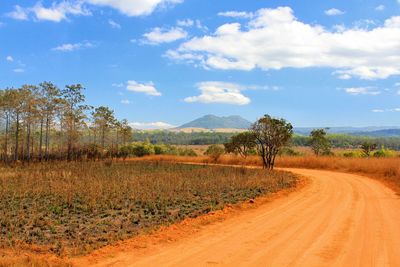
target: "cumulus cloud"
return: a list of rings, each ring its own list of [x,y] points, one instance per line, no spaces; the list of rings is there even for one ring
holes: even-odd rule
[[[345,12],[335,8],[332,8],[325,11],[325,13],[326,15],[331,16],[336,16],[345,14]]]
[[[188,58],[192,63],[201,65],[206,68],[210,68],[226,70],[244,70],[248,71],[258,68],[265,70],[278,70],[285,68],[327,67],[335,69],[334,73],[343,79],[358,77],[364,79],[383,79],[400,74],[400,16],[388,18],[384,24],[371,29],[345,28],[341,31],[328,30],[319,25],[308,24],[300,21],[294,16],[293,11],[290,7],[279,7],[275,9],[259,9],[253,19],[243,25],[239,23],[229,23],[221,25],[213,34],[200,37],[195,37],[181,44],[179,48],[167,52],[166,56],[174,60],[187,62]]]
[[[385,10],[385,6],[384,5],[380,5],[376,7],[375,10],[377,11],[381,11]]]
[[[116,29],[120,29],[121,27],[121,25],[113,20],[111,19],[109,19],[108,22],[111,27]]]
[[[92,43],[88,42],[84,42],[82,43],[75,43],[73,44],[69,43],[63,44],[52,49],[54,51],[66,52],[70,52],[86,48],[91,48],[95,46]]]
[[[381,94],[381,91],[374,89],[376,88],[366,87],[349,87],[351,88],[346,88],[343,90],[347,93],[351,95],[377,95]]]
[[[25,72],[25,70],[21,68],[17,68],[12,71],[16,73],[21,73]]]
[[[151,96],[161,96],[162,94],[156,89],[154,84],[153,82],[145,83],[139,83],[135,81],[131,80],[127,82],[127,90],[133,92],[144,93]]]
[[[382,113],[386,111],[382,109],[374,109],[370,111],[373,111],[371,112],[378,113]]]
[[[145,130],[150,130],[163,129],[168,129],[177,127],[173,125],[165,122],[133,122],[129,124],[132,128],[136,129]]]
[[[41,2],[37,2],[35,6],[26,8],[23,8],[17,5],[15,7],[13,12],[8,13],[8,16],[20,20],[28,20],[31,14],[37,20],[45,20],[49,21],[58,22],[68,19],[68,15],[77,15],[88,16],[92,13],[85,8],[84,8],[81,1],[71,2],[73,1],[63,1],[58,3],[54,2],[50,7],[44,7]]]
[[[197,96],[188,97],[183,100],[189,103],[198,102],[207,104],[214,103],[228,104],[237,105],[248,105],[251,101],[248,97],[244,96],[241,91],[247,89],[240,85],[232,83],[218,82],[202,82],[196,85],[201,93]]]
[[[87,3],[94,5],[103,6],[113,8],[117,10],[121,13],[128,16],[140,16],[149,15],[154,12],[157,8],[169,6],[181,3],[184,1],[182,0],[83,0]]]
[[[7,56],[6,59],[8,62],[13,62],[14,60],[12,56]]]
[[[251,18],[255,15],[253,13],[245,12],[231,11],[227,11],[225,12],[219,12],[218,15],[221,16],[225,17],[240,18]]]
[[[156,27],[150,32],[144,34],[143,37],[146,39],[142,41],[148,44],[157,45],[163,43],[168,43],[176,41],[180,39],[183,39],[187,37],[187,32],[181,28],[177,27],[172,28],[168,29]]]
[[[121,104],[128,105],[131,103],[128,99],[123,99],[122,101],[121,99]]]

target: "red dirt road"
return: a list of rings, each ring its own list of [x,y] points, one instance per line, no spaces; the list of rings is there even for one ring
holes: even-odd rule
[[[311,183],[297,192],[262,205],[254,209],[247,210],[220,223],[216,223],[206,226],[194,235],[169,244],[160,244],[145,253],[140,253],[134,249],[116,254],[98,261],[95,266],[259,266],[303,266],[307,267],[336,266],[400,266],[400,199],[393,191],[375,180],[356,175],[327,171],[290,169],[290,171],[310,178]]]

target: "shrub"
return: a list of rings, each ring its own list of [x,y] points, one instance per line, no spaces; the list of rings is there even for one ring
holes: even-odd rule
[[[374,152],[373,156],[376,157],[380,158],[381,157],[394,157],[396,156],[396,152],[392,150],[384,148],[383,146],[381,149],[376,151],[377,152]]]
[[[153,145],[147,142],[143,142],[145,143],[136,143],[133,147],[133,154],[137,157],[143,157],[148,155],[152,155],[155,154],[155,150]]]
[[[220,157],[224,154],[225,150],[221,147],[217,145],[212,145],[208,147],[204,154],[208,156],[215,162],[217,162]]]

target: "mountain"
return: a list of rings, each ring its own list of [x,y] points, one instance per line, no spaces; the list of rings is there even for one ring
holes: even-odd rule
[[[251,122],[239,116],[217,117],[219,116],[211,115],[207,115],[202,117],[185,124],[179,127],[179,129],[188,128],[193,128],[214,129],[247,129],[251,126]]]

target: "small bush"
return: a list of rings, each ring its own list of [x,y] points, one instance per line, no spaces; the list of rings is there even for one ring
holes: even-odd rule
[[[396,152],[392,150],[384,148],[383,146],[381,149],[374,152],[373,156],[378,158],[385,157],[394,157],[396,156]]]
[[[204,154],[208,156],[215,162],[217,162],[220,157],[225,153],[225,150],[221,147],[217,145],[212,145],[208,147]]]
[[[153,145],[147,142],[143,142],[145,143],[136,143],[133,147],[133,154],[137,157],[143,157],[148,155],[152,155],[155,154],[155,150]]]

